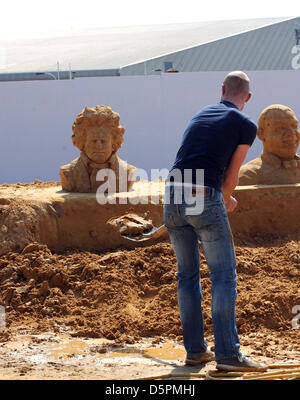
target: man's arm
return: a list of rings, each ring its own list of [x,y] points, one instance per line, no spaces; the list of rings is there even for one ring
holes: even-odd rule
[[[240,168],[245,158],[250,147],[249,145],[241,144],[243,145],[238,145],[232,157],[229,165],[225,171],[224,176],[222,187],[222,191],[227,211],[233,211],[237,204],[237,202],[231,195],[233,191],[238,184],[238,177]]]

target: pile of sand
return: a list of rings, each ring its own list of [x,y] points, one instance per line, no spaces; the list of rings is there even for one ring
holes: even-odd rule
[[[45,246],[38,244],[31,244],[24,248],[22,253],[12,252],[0,257],[0,305],[4,305],[7,313],[7,329],[37,321],[37,332],[50,329],[58,331],[63,327],[74,336],[83,337],[101,337],[122,342],[133,343],[143,337],[167,337],[181,339],[181,328],[177,306],[176,279],[176,260],[172,247],[168,241],[147,247],[103,253],[81,252],[72,251],[61,254],[53,253]],[[261,346],[268,345],[268,335],[293,343],[295,350],[300,349],[300,343],[295,340],[298,331],[292,328],[291,321],[293,317],[292,307],[300,303],[299,279],[300,273],[300,256],[299,243],[293,241],[266,247],[236,246],[238,279],[237,318],[239,333],[264,332],[266,340]],[[212,335],[211,304],[209,270],[201,253],[201,282],[203,290],[203,307],[206,332]]]

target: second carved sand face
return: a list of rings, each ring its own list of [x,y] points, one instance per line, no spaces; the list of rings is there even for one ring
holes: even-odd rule
[[[270,110],[259,128],[261,131],[260,137],[263,142],[264,148],[267,151],[283,159],[292,159],[296,155],[300,140],[300,133],[298,129],[298,120],[293,112],[286,109],[279,109]]]

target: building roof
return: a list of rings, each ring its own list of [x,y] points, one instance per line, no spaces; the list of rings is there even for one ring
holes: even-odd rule
[[[79,30],[57,37],[17,40],[0,40],[0,73],[11,73],[39,71],[56,71],[58,61],[60,70],[68,70],[70,65],[72,70],[91,70],[123,67],[129,65],[137,64],[142,60],[148,60],[172,53],[177,55],[179,60],[182,56],[180,52],[188,48],[192,49],[199,45],[208,46],[204,43],[219,42],[225,38],[232,37],[234,47],[234,35],[243,35],[243,32],[250,32],[264,27],[273,26],[281,22],[291,20],[286,18],[266,18],[192,23],[157,25]],[[190,59],[190,65],[194,62]],[[218,59],[219,64],[223,61]]]
[[[171,52],[167,54],[127,66],[121,70],[121,75],[151,74],[158,70],[164,71],[164,62],[181,72],[212,71],[251,70],[288,70],[295,69],[293,59],[295,59],[295,55],[300,49],[300,36],[297,40],[296,30],[300,31],[300,17],[294,17],[285,20],[273,22],[266,25],[250,29],[245,28],[243,32],[236,32],[226,37],[216,39],[175,52]],[[297,62],[296,69],[300,67]]]

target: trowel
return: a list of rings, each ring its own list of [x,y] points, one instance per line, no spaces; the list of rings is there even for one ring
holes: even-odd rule
[[[127,239],[135,242],[139,242],[146,241],[151,239],[160,237],[162,234],[166,232],[166,228],[164,224],[163,225],[149,229],[137,234],[121,234],[121,236]]]

